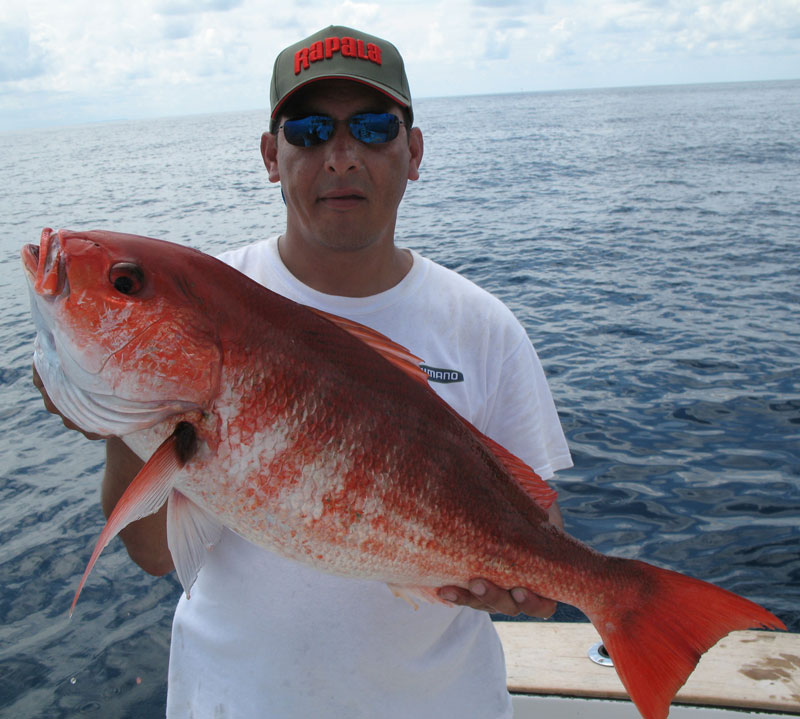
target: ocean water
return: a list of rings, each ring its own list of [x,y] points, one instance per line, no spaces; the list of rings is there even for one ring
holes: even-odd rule
[[[522,320],[543,361],[576,464],[556,480],[568,530],[602,551],[646,560],[704,578],[763,604],[800,632],[800,81],[783,82],[602,90],[420,100],[414,111],[427,140],[421,180],[410,185],[399,218],[397,240],[468,276],[505,300]],[[24,243],[37,242],[42,227],[107,228],[188,243],[212,253],[281,231],[284,216],[279,190],[268,182],[258,151],[265,111],[0,133],[0,299],[3,309],[0,325],[0,717],[155,717],[163,715],[170,621],[181,588],[173,578],[149,578],[129,561],[118,539],[105,550],[70,621],[67,616],[71,598],[103,522],[98,495],[103,463],[102,443],[89,443],[46,412],[29,380],[33,329],[18,251]],[[557,619],[582,621],[578,611],[560,607]]]

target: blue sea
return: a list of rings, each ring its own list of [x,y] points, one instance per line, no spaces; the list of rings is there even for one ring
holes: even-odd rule
[[[616,89],[419,100],[414,109],[426,141],[421,180],[410,184],[398,223],[398,241],[469,277],[502,298],[519,316],[542,358],[576,464],[556,480],[568,531],[604,552],[646,560],[711,581],[765,605],[800,632],[800,81]],[[70,621],[70,601],[103,521],[98,499],[104,447],[66,430],[46,411],[30,381],[33,329],[19,256],[21,245],[37,241],[42,227],[104,228],[165,238],[213,253],[281,231],[284,217],[279,189],[269,183],[258,150],[267,112],[260,111],[90,125],[0,134],[0,390],[0,716],[36,719],[83,716],[115,719],[163,716],[170,622],[181,589],[174,578],[150,578],[132,564],[117,539],[104,552]],[[565,606],[556,618],[581,621],[583,615]]]

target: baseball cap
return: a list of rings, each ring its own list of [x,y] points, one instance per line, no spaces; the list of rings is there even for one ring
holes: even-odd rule
[[[274,66],[270,89],[271,119],[275,119],[281,107],[293,93],[312,82],[327,79],[347,79],[363,83],[382,92],[407,110],[412,117],[411,97],[402,57],[394,45],[382,39],[345,26],[330,26],[286,48],[277,56]]]

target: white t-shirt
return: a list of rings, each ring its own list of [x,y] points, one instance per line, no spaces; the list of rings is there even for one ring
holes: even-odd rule
[[[444,719],[498,719],[511,716],[501,644],[486,612],[423,603],[416,611],[381,583],[327,575],[252,545],[227,529],[197,577],[190,601],[181,596],[173,622],[167,712],[169,719],[311,719]],[[284,267],[275,238],[221,254],[220,258],[267,287],[298,302],[351,319],[378,330],[423,359],[434,390],[472,424],[526,461],[545,480],[572,463],[541,365],[523,328],[500,301],[459,275],[413,252],[413,268],[397,286],[375,296],[355,298],[326,295],[302,284]]]

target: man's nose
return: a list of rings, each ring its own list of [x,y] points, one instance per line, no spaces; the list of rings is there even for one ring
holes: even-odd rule
[[[325,145],[326,153],[326,166],[329,171],[339,174],[344,174],[358,169],[362,166],[361,143],[353,137],[345,122],[339,122],[336,127],[334,134]]]

